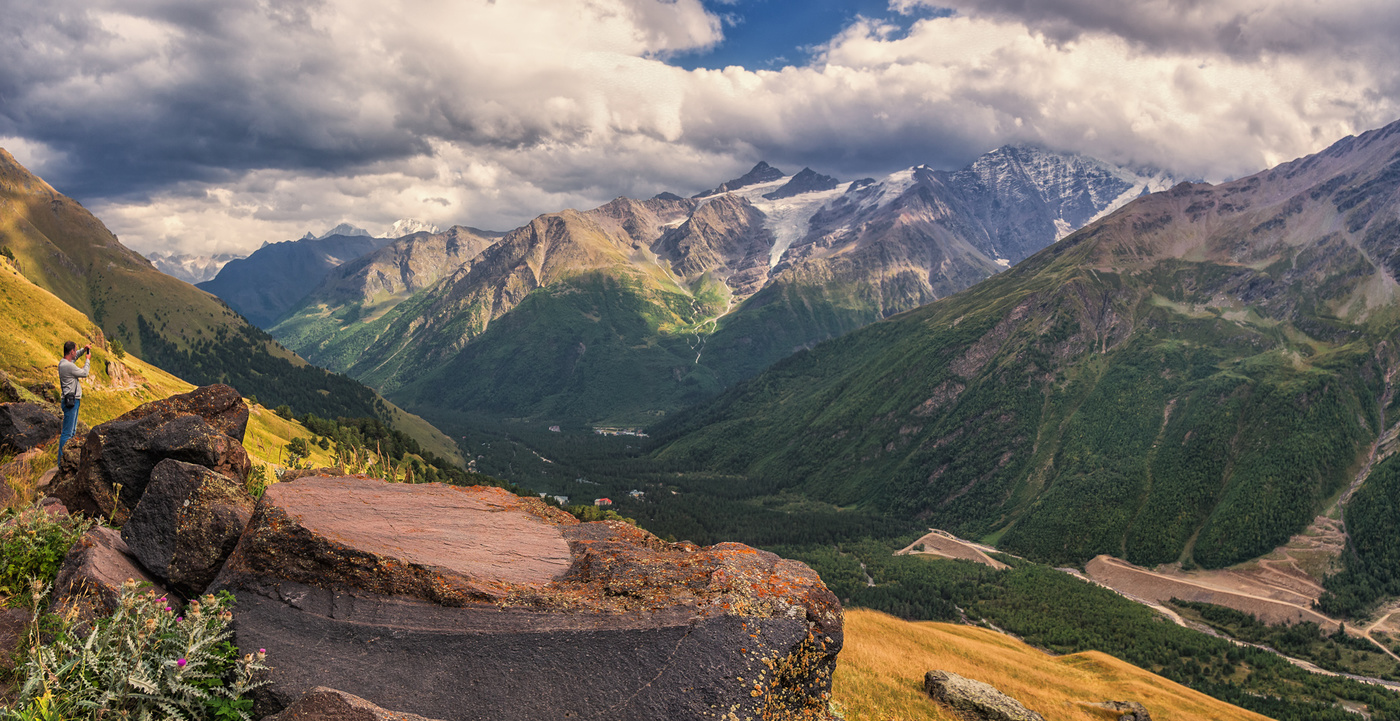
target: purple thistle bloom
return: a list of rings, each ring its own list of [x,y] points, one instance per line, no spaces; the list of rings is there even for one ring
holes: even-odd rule
[[[260,653],[266,653],[266,649],[262,648],[261,648],[257,651]]]
[[[178,622],[183,622],[183,617],[181,616],[179,617],[177,617],[176,620]]]
[[[176,661],[178,667],[182,668],[186,666],[187,662],[186,658],[181,658]]]
[[[167,612],[171,612],[173,610],[172,608],[167,606],[164,610]]]

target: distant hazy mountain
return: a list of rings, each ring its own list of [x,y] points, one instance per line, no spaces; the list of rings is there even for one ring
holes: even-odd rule
[[[145,255],[155,268],[166,274],[191,284],[196,284],[214,278],[227,262],[245,257],[245,255],[233,253],[225,253],[207,256],[194,255],[182,253],[153,252]]]
[[[430,233],[439,233],[439,226],[414,219],[400,219],[395,222],[385,236],[389,238],[399,238],[421,232]]]
[[[368,237],[372,235],[367,230],[348,223],[341,223],[321,235],[316,237],[317,240],[326,239],[335,236],[345,236],[349,237],[362,236]]]
[[[330,271],[347,262],[379,248],[391,241],[370,237],[366,232],[352,235],[330,235],[317,238],[266,244],[247,257],[229,261],[212,280],[200,283],[198,287],[223,299],[231,307],[259,327],[268,328],[316,288]]]
[[[955,173],[914,168],[877,180],[842,182],[807,169],[792,178],[766,163],[693,199],[666,193],[645,201],[620,198],[598,209],[547,214],[482,249],[491,238],[478,234],[452,258],[434,250],[433,283],[384,285],[384,303],[374,301],[370,273],[348,272],[351,289],[330,282],[273,330],[275,335],[313,360],[364,379],[409,403],[470,408],[489,415],[644,422],[708,395],[799,349],[968,287],[1057,239],[1063,226],[1089,219],[1165,182],[1163,178],[1031,148],[1004,148]]]
[[[1187,183],[1141,198],[975,287],[789,358],[655,433],[665,445],[658,454],[668,467],[743,477],[756,487],[779,488],[837,506],[879,509],[968,536],[996,538],[999,546],[1040,560],[1070,564],[1108,553],[1145,565],[1179,561],[1217,568],[1250,559],[1281,545],[1333,505],[1381,440],[1400,432],[1393,384],[1400,373],[1400,128],[1400,122],[1250,177],[1216,186]],[[1045,228],[1033,214],[977,238],[1005,257],[1016,257],[1015,229]],[[1066,224],[1103,212],[1060,202]],[[977,178],[1019,176],[992,162]],[[1377,556],[1396,546],[1368,540]],[[932,195],[937,177],[920,180]]]

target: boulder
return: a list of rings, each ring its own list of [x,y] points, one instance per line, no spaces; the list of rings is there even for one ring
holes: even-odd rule
[[[966,721],[1045,721],[1041,715],[1027,708],[1018,701],[986,683],[966,678],[953,673],[939,670],[931,670],[925,675],[925,690],[933,698],[949,707]]]
[[[17,608],[0,607],[0,679],[7,677],[13,671],[16,658],[16,652],[25,640],[31,619],[30,615],[27,611]]]
[[[159,592],[163,592],[160,581],[140,566],[117,531],[97,525],[89,531],[68,551],[54,584],[50,612],[63,615],[71,612],[84,621],[110,615],[117,609],[123,583],[129,579],[151,583]]]
[[[270,714],[318,686],[333,684],[386,708],[442,719],[577,719],[826,718],[831,676],[842,641],[842,613],[838,600],[806,565],[732,543],[703,548],[687,543],[670,544],[622,522],[583,523],[535,498],[520,498],[498,488],[397,484],[356,477],[310,477],[268,487],[236,549],[210,590],[229,589],[237,595],[235,644],[244,648],[266,648],[275,668],[260,710]]]
[[[1151,721],[1150,713],[1141,703],[1128,701],[1108,701],[1090,705],[1119,713],[1118,721]]]
[[[204,467],[167,458],[155,466],[146,490],[120,532],[132,555],[154,574],[166,580],[170,588],[188,597],[197,596],[210,584],[233,549],[251,517],[255,502],[240,483]]]
[[[262,721],[433,721],[417,715],[387,711],[357,696],[326,687],[317,687],[276,715],[268,717]]]
[[[166,399],[141,406],[122,416],[94,427],[84,439],[76,468],[69,462],[67,448],[51,490],[71,511],[109,518],[119,524],[123,523],[143,495],[153,469],[159,462],[168,458],[204,466],[240,482],[248,473],[251,463],[240,441],[215,427],[203,417],[182,409],[198,405],[187,400],[173,403]],[[213,418],[227,427],[230,423],[227,415]]]
[[[0,403],[0,451],[7,450],[18,453],[30,450],[58,438],[62,428],[62,418],[55,416],[37,403]]]
[[[152,414],[193,414],[205,419],[214,429],[240,442],[244,440],[249,417],[248,407],[236,389],[224,384],[214,384],[197,388],[187,393],[174,395],[141,406],[123,415],[123,419],[138,420]]]

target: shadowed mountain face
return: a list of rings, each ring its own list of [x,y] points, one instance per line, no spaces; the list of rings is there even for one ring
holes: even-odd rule
[[[499,238],[458,228],[457,253],[446,252],[446,239],[436,240],[429,269],[405,282],[401,258],[421,239],[383,249],[336,272],[272,330],[277,337],[316,363],[349,373],[426,412],[454,409],[494,417],[644,424],[754,373],[796,350],[968,287],[1024,257],[1035,233],[1039,247],[1054,241],[1058,227],[1081,206],[1102,211],[1148,186],[1154,179],[1090,160],[1029,149],[1002,149],[986,158],[1005,158],[986,171],[978,163],[956,174],[915,168],[882,179],[844,183],[808,170],[791,177],[765,163],[695,199],[665,193],[645,202],[621,198],[594,210],[548,214]]]
[[[384,246],[390,240],[357,235],[330,235],[320,238],[266,244],[247,257],[228,262],[213,279],[197,284],[200,289],[218,296],[258,327],[269,328],[317,287],[331,271],[348,262]]]
[[[862,505],[922,520],[1044,561],[1080,562],[1104,552],[1146,565],[1184,560],[1219,567],[1264,554],[1301,530],[1347,486],[1377,437],[1400,421],[1391,386],[1400,364],[1395,335],[1400,322],[1400,123],[1337,143],[1326,151],[1219,187],[1185,183],[1138,200],[977,286],[787,359],[714,401],[657,430],[665,442],[657,456],[676,466],[746,476],[755,488],[786,489],[841,506]]]

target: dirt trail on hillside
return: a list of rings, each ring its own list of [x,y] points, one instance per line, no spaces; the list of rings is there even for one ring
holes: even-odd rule
[[[987,553],[996,549],[967,541],[940,530],[932,528],[930,532],[905,548],[897,551],[895,555],[918,554],[931,555],[949,559],[968,560],[983,564],[998,570],[1009,568],[1007,565],[990,557]]]

